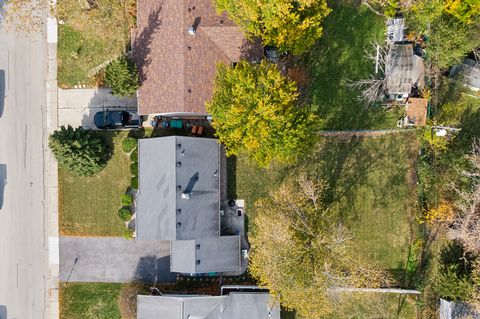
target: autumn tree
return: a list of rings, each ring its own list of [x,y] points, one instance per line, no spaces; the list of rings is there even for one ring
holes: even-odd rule
[[[259,64],[250,64],[246,62],[241,62],[235,67],[230,67],[222,64],[218,65],[212,100],[207,105],[207,110],[212,116],[212,124],[220,141],[224,144],[228,155],[248,154],[262,166],[267,166],[274,160],[289,163],[294,161],[308,146],[308,133],[314,117],[298,106],[297,101],[298,95],[295,82],[289,80],[282,75],[274,64],[263,61]]]
[[[269,198],[256,202],[257,215],[254,221],[254,230],[251,237],[252,251],[250,262],[250,271],[260,284],[268,288],[281,302],[283,306],[289,309],[295,309],[302,318],[318,318],[329,313],[332,308],[334,288],[343,287],[377,287],[390,281],[384,272],[372,266],[368,266],[353,256],[351,246],[352,234],[345,226],[338,222],[329,210],[325,209],[323,202],[325,183],[321,180],[309,177],[302,172],[293,183],[285,183],[278,189],[271,193]]]
[[[214,0],[219,13],[226,11],[231,19],[241,26],[245,32],[249,37],[258,37],[262,39],[264,44],[274,46],[281,51],[288,51],[294,54],[300,54],[305,51],[314,44],[316,40],[322,36],[323,30],[322,24],[324,19],[331,11],[327,6],[327,0]]]
[[[468,157],[471,167],[469,171],[464,172],[464,174],[470,181],[471,185],[471,189],[466,191],[456,188],[459,199],[456,206],[455,217],[450,227],[449,232],[450,237],[461,242],[467,252],[480,254],[480,141],[476,140],[473,144],[471,153]]]

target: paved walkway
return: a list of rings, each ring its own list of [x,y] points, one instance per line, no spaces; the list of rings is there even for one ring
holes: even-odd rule
[[[74,127],[82,126],[87,129],[94,128],[93,117],[96,112],[106,110],[107,108],[111,110],[137,110],[137,102],[136,98],[118,98],[112,95],[109,89],[102,88],[104,89],[58,89],[58,115],[59,125],[70,125]]]
[[[176,275],[170,271],[169,241],[140,241],[109,237],[102,238],[96,237],[60,237],[60,280],[71,282],[129,282],[135,280],[152,283],[157,282],[175,282]]]

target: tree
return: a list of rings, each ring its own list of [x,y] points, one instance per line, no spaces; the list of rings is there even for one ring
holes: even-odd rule
[[[49,146],[58,161],[60,165],[64,167],[76,175],[85,176],[93,175],[99,172],[105,167],[110,156],[109,151],[104,142],[95,131],[85,130],[81,127],[74,129],[69,125],[66,129],[63,125],[60,129],[55,131],[49,138]]]
[[[111,88],[114,95],[119,96],[127,96],[129,97],[134,95],[139,87],[139,76],[137,67],[133,61],[129,58],[127,56],[123,55],[106,66],[105,79],[107,83]]]
[[[249,37],[260,37],[265,45],[269,45],[274,46],[281,51],[289,51],[297,55],[304,52],[315,43],[316,40],[321,37],[323,32],[322,23],[325,18],[331,11],[327,6],[327,0],[214,0],[219,13],[226,11],[231,19],[241,26]]]
[[[257,215],[254,221],[254,230],[251,237],[252,253],[250,260],[250,271],[260,284],[270,289],[273,295],[280,299],[284,307],[296,310],[302,318],[318,318],[329,313],[332,308],[334,289],[339,287],[364,286],[376,287],[390,282],[384,272],[374,267],[364,264],[352,255],[350,246],[352,235],[344,225],[335,221],[335,217],[324,206],[322,201],[326,184],[321,180],[313,178],[301,173],[293,183],[285,183],[278,189],[270,194],[270,198],[259,200],[256,204]]]
[[[477,22],[480,17],[480,1],[476,0],[445,0],[445,4],[444,7],[445,11],[453,16],[461,22],[467,24],[471,24]]]
[[[282,75],[274,64],[263,61],[259,64],[252,65],[246,62],[241,62],[233,68],[219,63],[215,82],[213,96],[211,102],[207,104],[207,110],[212,116],[213,120],[212,124],[220,141],[226,146],[227,155],[236,155],[245,152],[253,158],[262,166],[268,166],[273,159],[288,163],[292,162],[308,147],[307,136],[314,117],[296,105],[298,95],[295,83],[287,79]]]
[[[471,170],[463,173],[470,181],[471,185],[471,189],[467,191],[456,188],[457,193],[459,196],[459,200],[456,205],[455,216],[454,220],[451,225],[449,231],[450,238],[460,241],[467,252],[480,254],[480,140],[475,140],[473,144],[471,153],[468,157],[471,166]]]

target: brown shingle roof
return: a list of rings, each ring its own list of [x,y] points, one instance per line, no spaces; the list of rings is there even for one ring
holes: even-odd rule
[[[139,67],[139,71],[142,84],[138,93],[139,114],[178,113],[206,113],[205,102],[211,98],[217,63],[222,62],[229,64],[237,62],[241,59],[257,60],[262,57],[262,49],[259,43],[251,43],[244,38],[240,29],[224,15],[218,16],[211,0],[138,0],[137,29],[132,38],[132,49],[135,61]],[[196,36],[188,34],[188,28],[196,23]]]
[[[428,99],[420,98],[409,98],[406,108],[407,117],[411,123],[417,126],[425,126],[427,117]]]

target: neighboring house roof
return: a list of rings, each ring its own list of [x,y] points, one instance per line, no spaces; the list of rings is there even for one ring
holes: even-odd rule
[[[428,99],[418,98],[409,98],[406,107],[406,111],[408,119],[410,123],[416,126],[425,126],[427,117]]]
[[[206,114],[205,103],[211,98],[216,70],[216,63],[221,62],[231,64],[242,59],[255,60],[261,59],[263,52],[259,42],[252,43],[243,37],[241,29],[228,19],[226,14],[217,15],[212,0],[165,0],[160,2],[156,0],[139,0],[137,4],[137,29],[132,38],[132,49],[134,58],[139,68],[141,86],[138,92],[138,106],[140,114],[185,113],[197,113]],[[194,36],[189,34],[188,28],[194,26],[196,31]]]
[[[454,75],[459,74],[463,77],[464,85],[469,88],[475,91],[480,91],[480,62],[477,62],[471,59],[465,59],[462,64],[456,66],[452,69],[451,73]]]
[[[238,319],[280,319],[280,308],[278,304],[271,305],[270,295],[267,293],[235,293],[223,296],[201,296],[195,295],[173,296],[137,296],[137,319]]]
[[[423,87],[425,73],[424,62],[422,58],[413,53],[413,44],[394,44],[390,50],[387,58],[385,86],[386,89],[389,94],[401,94],[406,95],[411,94],[412,86]]]
[[[405,25],[403,16],[398,18],[392,18],[387,20],[387,36],[389,41],[394,42],[400,42],[404,40],[404,35]]]
[[[172,240],[170,270],[175,272],[190,273],[222,272],[239,271],[241,266],[240,253],[241,248],[240,236],[220,236],[220,146],[217,139],[177,136],[141,139],[138,144],[139,160],[139,193],[137,197],[136,216],[136,239],[141,240]]]
[[[440,309],[439,311],[440,315],[440,319],[480,319],[480,313],[467,303],[448,301],[440,298]]]

